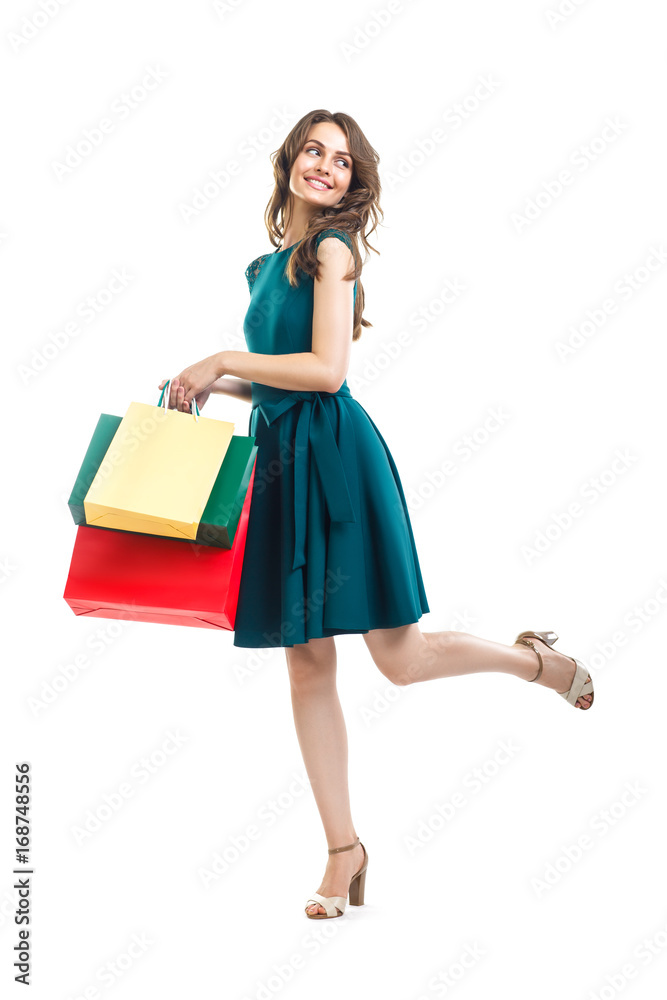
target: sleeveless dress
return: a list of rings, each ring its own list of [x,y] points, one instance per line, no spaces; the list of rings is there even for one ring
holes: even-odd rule
[[[255,436],[258,449],[235,623],[234,645],[244,647],[292,646],[315,638],[394,627],[414,622],[429,611],[404,492],[394,460],[376,425],[344,381],[337,392],[288,390],[252,382],[252,406],[247,433]],[[314,278],[298,268],[299,287],[292,288],[283,272],[289,255],[297,245],[257,257],[246,269],[251,298],[243,325],[248,351],[265,354],[301,353],[312,350]],[[330,235],[352,246],[348,234],[331,228],[319,234],[317,244]]]

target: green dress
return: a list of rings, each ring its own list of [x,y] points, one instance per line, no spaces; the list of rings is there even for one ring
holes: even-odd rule
[[[337,392],[285,390],[252,381],[252,405],[248,433],[255,436],[258,449],[235,624],[234,645],[245,647],[291,646],[313,638],[395,627],[416,621],[429,610],[404,493],[391,453],[374,422],[344,382]],[[251,298],[244,322],[244,334],[249,352],[276,354],[308,352],[312,349],[313,277],[298,269],[299,286],[292,289],[283,271],[293,247],[256,257],[246,269]],[[318,242],[331,235],[351,246],[349,235],[331,228],[318,235]]]

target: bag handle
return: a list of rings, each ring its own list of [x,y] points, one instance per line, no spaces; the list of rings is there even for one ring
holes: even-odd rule
[[[157,406],[162,407],[164,401],[164,408],[168,409],[167,401],[168,401],[170,397],[171,385],[173,380],[171,378],[162,390]],[[193,397],[190,404],[190,411],[195,417],[195,421],[198,422],[198,418],[200,414],[200,411],[195,397]]]

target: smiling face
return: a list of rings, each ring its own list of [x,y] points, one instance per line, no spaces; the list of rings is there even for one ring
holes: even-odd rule
[[[292,167],[290,178],[290,191],[297,202],[302,201],[309,212],[337,205],[345,195],[352,179],[353,169],[353,162],[348,150],[347,136],[335,123],[320,122],[311,126],[306,140]]]

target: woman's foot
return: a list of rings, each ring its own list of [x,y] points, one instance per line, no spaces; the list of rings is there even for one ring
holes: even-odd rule
[[[325,875],[317,891],[322,896],[340,896],[344,897],[348,895],[350,883],[355,874],[362,868],[365,856],[363,846],[359,844],[352,849],[336,854],[329,855]],[[318,913],[326,915],[325,909],[320,905],[313,903],[306,907],[306,911],[313,914]],[[341,909],[337,908],[339,914]]]
[[[576,669],[576,665],[572,658],[556,650],[540,639],[531,636],[528,640],[534,643],[542,658],[543,666],[541,674],[536,683],[546,686],[560,693],[567,693],[573,681]],[[525,680],[532,681],[539,669],[539,660],[534,649],[519,643],[515,643],[516,646],[525,648],[526,655],[525,671],[521,675]],[[591,693],[577,698],[576,707],[586,710],[590,707],[593,697]],[[591,680],[590,674],[586,680]]]

